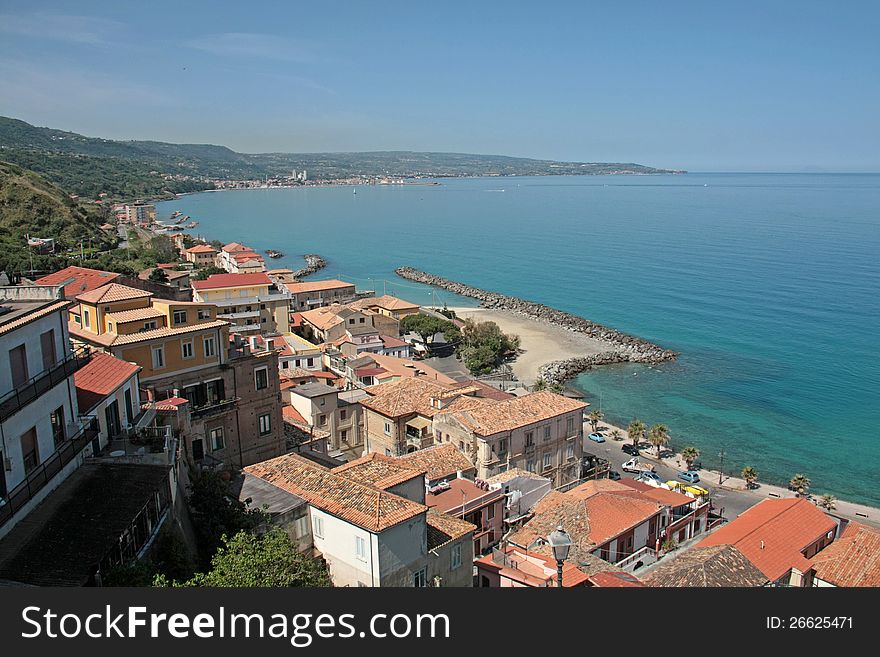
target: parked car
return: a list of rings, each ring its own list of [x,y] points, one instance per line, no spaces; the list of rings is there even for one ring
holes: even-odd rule
[[[639,481],[642,481],[646,483],[650,483],[654,485],[658,485],[663,483],[660,477],[653,471],[647,472],[642,472],[635,478]]]
[[[682,493],[697,498],[707,497],[710,493],[710,491],[704,488],[694,485],[688,485],[676,480],[668,480],[666,483],[670,490]]]
[[[614,470],[610,470],[608,473],[608,478],[611,480],[619,480],[622,478],[621,477],[620,473]]]
[[[623,452],[632,456],[639,456],[640,452],[638,448],[630,443],[622,445],[622,450]]]
[[[605,442],[605,437],[598,433],[590,433],[588,437],[590,440],[599,443],[601,443]]]
[[[694,470],[689,470],[678,473],[678,479],[685,481],[689,483],[696,483],[700,481],[700,478],[698,472]]]

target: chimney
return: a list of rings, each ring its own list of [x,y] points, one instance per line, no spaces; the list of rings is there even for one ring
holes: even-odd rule
[[[762,540],[760,543],[760,549],[764,550],[765,544],[763,540]]]

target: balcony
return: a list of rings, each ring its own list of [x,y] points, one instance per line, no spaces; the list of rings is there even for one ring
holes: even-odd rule
[[[58,449],[45,461],[32,470],[25,479],[10,491],[5,499],[0,498],[0,510],[0,527],[8,521],[31,500],[69,463],[93,440],[97,439],[99,434],[99,427],[95,419],[81,427],[77,433],[67,440],[63,441]]]
[[[4,421],[51,389],[63,382],[88,363],[90,359],[90,348],[84,347],[67,356],[52,367],[42,372],[0,398],[0,422]]]
[[[237,403],[240,399],[238,396],[206,404],[192,409],[191,418],[201,418],[223,413],[230,409],[234,408]]]

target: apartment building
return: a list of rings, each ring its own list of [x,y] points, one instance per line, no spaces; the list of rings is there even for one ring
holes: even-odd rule
[[[152,223],[156,220],[156,213],[155,206],[151,204],[141,203],[135,203],[124,206],[125,216],[129,223],[134,224],[146,225]]]
[[[299,282],[291,273],[279,273],[272,276],[279,288],[290,295],[290,310],[298,312],[304,311],[336,303],[344,304],[354,300],[356,296],[356,285],[335,279]]]
[[[204,280],[192,282],[193,301],[217,305],[219,317],[231,323],[231,331],[244,334],[265,334],[286,333],[290,331],[288,304],[289,300],[286,294],[279,291],[265,273],[232,273],[228,274],[214,274]]]
[[[361,391],[342,391],[323,383],[314,382],[295,386],[285,391],[290,404],[304,419],[309,426],[323,432],[328,432],[331,450],[336,450],[359,456],[363,438],[361,414],[362,408],[357,401],[366,394]]]
[[[398,298],[390,295],[385,295],[378,297],[367,297],[359,299],[351,304],[351,307],[361,310],[370,310],[398,321],[409,315],[419,314],[420,310],[419,305]]]
[[[222,247],[215,258],[215,266],[224,269],[230,273],[258,273],[266,271],[265,262],[262,256],[243,244],[233,242]]]
[[[71,351],[66,316],[71,303],[63,298],[63,287],[59,286],[0,287],[0,351],[5,365],[0,370],[0,538],[81,465],[86,449],[98,435],[91,421],[80,417],[74,375],[89,363],[88,353]]]
[[[214,266],[218,250],[207,244],[198,244],[194,246],[186,249],[183,252],[185,260],[192,263],[198,268]]]

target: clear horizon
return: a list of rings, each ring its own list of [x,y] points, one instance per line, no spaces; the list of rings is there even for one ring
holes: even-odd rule
[[[874,64],[880,59],[880,44],[873,33],[880,7],[863,1],[836,8],[816,1],[793,5],[747,2],[724,8],[691,1],[663,7],[647,2],[544,5],[537,14],[533,4],[509,3],[493,8],[455,2],[429,8],[396,3],[368,7],[349,2],[322,3],[320,7],[267,3],[257,12],[234,4],[157,2],[135,7],[100,0],[77,3],[74,14],[64,3],[8,0],[0,8],[0,113],[34,124],[102,138],[221,144],[239,152],[354,152],[399,150],[486,154],[566,161],[638,163],[654,167],[706,172],[880,172],[880,91]]]

